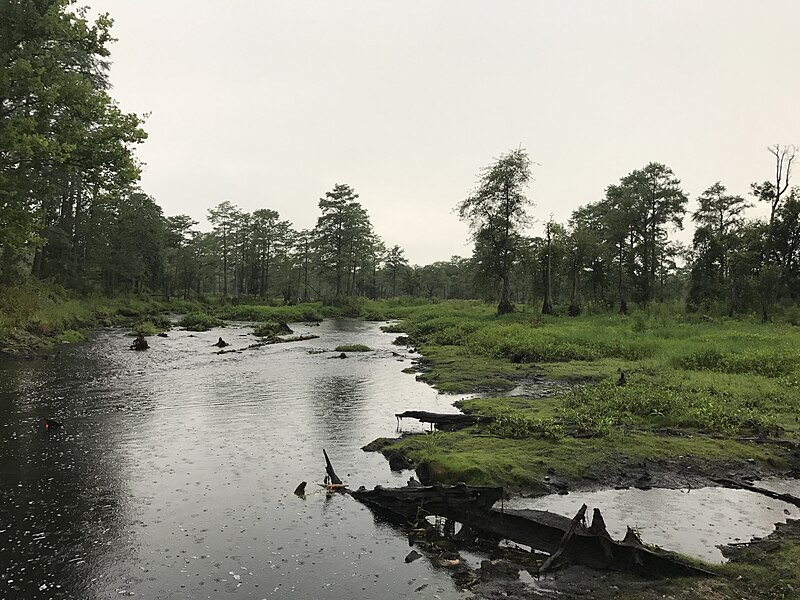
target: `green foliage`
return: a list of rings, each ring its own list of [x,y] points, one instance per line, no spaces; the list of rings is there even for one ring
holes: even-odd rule
[[[338,316],[338,311],[323,307],[321,303],[310,303],[291,306],[272,306],[248,304],[227,305],[215,310],[215,314],[220,318],[233,321],[249,321],[260,322],[264,321],[289,323],[298,322],[318,322],[327,317]]]
[[[204,312],[195,312],[184,316],[178,324],[183,328],[192,331],[206,331],[212,328],[224,326],[224,322],[221,320]]]
[[[796,353],[783,350],[767,349],[743,349],[739,351],[724,352],[715,347],[695,352],[685,356],[675,358],[673,362],[676,367],[691,370],[706,370],[727,373],[746,373],[768,377],[777,377],[786,376],[797,370],[800,366],[800,357]]]
[[[72,329],[68,329],[62,333],[58,336],[58,340],[62,343],[77,343],[84,342],[88,339],[84,334],[76,330]]]
[[[148,336],[156,335],[158,333],[163,330],[158,327],[151,321],[142,321],[133,326],[130,335],[135,336],[141,335]]]
[[[680,386],[641,384],[618,386],[608,382],[592,386],[577,388],[565,399],[561,414],[565,425],[583,434],[606,435],[634,428],[642,429],[665,427],[690,429],[709,433],[774,435],[780,431],[776,412],[768,400],[720,392],[713,388],[703,389]]]
[[[531,162],[526,150],[519,148],[503,155],[483,170],[476,190],[466,199],[459,203],[458,210],[461,219],[468,222],[475,241],[475,253],[481,276],[486,280],[499,283],[501,287],[498,314],[505,314],[514,310],[510,300],[510,275],[513,267],[518,258],[521,241],[520,231],[529,219],[527,211],[532,204],[524,194],[531,177]]]
[[[352,344],[348,345],[340,345],[335,348],[335,352],[368,352],[373,350],[370,347],[362,344]]]
[[[490,433],[499,437],[518,439],[536,437],[556,440],[564,437],[564,427],[553,418],[531,418],[519,415],[510,414],[499,416],[489,425],[488,429]]]

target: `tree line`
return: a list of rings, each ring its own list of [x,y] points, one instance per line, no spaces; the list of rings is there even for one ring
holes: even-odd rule
[[[670,167],[652,162],[608,185],[602,198],[577,208],[566,224],[547,220],[540,236],[525,235],[533,222],[528,187],[532,178],[530,157],[521,147],[497,158],[480,173],[477,187],[456,209],[469,226],[475,244],[472,257],[411,266],[399,246],[388,247],[378,236],[353,186],[339,183],[319,198],[316,227],[297,230],[276,211],[265,207],[249,213],[226,201],[207,211],[211,231],[200,231],[190,215],[165,216],[155,200],[138,187],[140,171],[134,148],[146,139],[142,116],[123,112],[109,94],[108,67],[111,19],[105,14],[92,21],[69,0],[25,0],[0,4],[0,283],[5,285],[30,277],[52,280],[82,293],[148,292],[185,297],[255,298],[288,303],[320,299],[337,303],[354,296],[382,298],[406,295],[433,298],[480,298],[497,301],[500,314],[514,309],[514,304],[541,304],[541,312],[577,314],[587,306],[625,312],[629,305],[681,299],[689,309],[733,313],[759,311],[766,320],[777,301],[796,301],[800,288],[800,192],[790,181],[798,150],[792,146],[772,146],[776,172],[769,180],[753,184],[747,197],[731,194],[721,182],[712,183],[697,199],[699,207],[687,216],[696,224],[692,244],[682,246],[672,235],[686,221],[688,196]],[[757,201],[769,207],[768,219],[748,219],[744,212]]]

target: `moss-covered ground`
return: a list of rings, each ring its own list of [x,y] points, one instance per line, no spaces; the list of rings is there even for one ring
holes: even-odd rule
[[[405,333],[422,354],[418,377],[445,392],[478,392],[478,396],[458,403],[465,412],[493,417],[495,421],[459,431],[405,436],[381,448],[384,453],[401,452],[416,463],[421,477],[431,480],[503,485],[542,494],[564,487],[609,487],[617,485],[697,485],[718,478],[796,471],[800,465],[800,453],[792,447],[800,433],[800,328],[784,323],[763,324],[753,319],[715,319],[666,310],[643,311],[628,315],[589,315],[577,317],[544,317],[519,312],[499,318],[484,306],[445,305],[412,314],[390,329]],[[755,548],[719,570],[723,576],[714,582],[680,581],[654,587],[655,596],[622,590],[615,597],[731,598],[800,598],[799,548],[795,529],[789,528],[766,550]],[[503,396],[503,392],[535,380],[536,376],[564,382],[541,393],[518,397]],[[492,389],[494,396],[478,397]]]

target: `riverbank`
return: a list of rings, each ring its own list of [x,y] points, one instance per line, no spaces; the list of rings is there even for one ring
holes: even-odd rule
[[[592,315],[575,318],[552,318],[520,313],[498,317],[477,308],[440,306],[436,311],[415,315],[392,327],[392,331],[403,332],[424,357],[416,366],[417,377],[444,391],[476,393],[476,397],[458,403],[464,412],[487,418],[482,423],[459,431],[405,436],[397,440],[381,440],[370,446],[414,466],[422,480],[503,486],[530,495],[628,486],[682,488],[712,485],[719,478],[746,479],[776,475],[793,476],[800,472],[800,388],[800,332],[796,327],[677,314]],[[792,590],[800,590],[797,537],[793,534],[780,539],[756,559],[723,567],[722,572],[736,576],[713,587],[721,597],[792,597]],[[694,583],[680,586],[674,597],[703,597]],[[549,379],[570,385],[566,390],[553,385],[542,392],[541,382]]]
[[[376,321],[402,318],[428,310],[434,305],[422,300],[408,298],[383,301],[372,301],[364,299],[348,299],[337,305],[327,305],[322,302],[311,302],[294,305],[274,305],[247,300],[238,301],[209,297],[201,301],[176,298],[167,299],[146,295],[124,295],[111,298],[97,295],[80,296],[51,283],[30,280],[24,283],[0,290],[0,355],[11,357],[31,357],[45,355],[64,344],[84,342],[92,328],[107,326],[125,326],[135,334],[152,335],[169,328],[168,313],[185,315],[181,326],[194,331],[201,331],[224,325],[225,321],[273,322],[318,322],[324,319],[350,317]],[[476,304],[465,302],[465,306]]]
[[[62,344],[85,342],[89,330],[98,326],[127,325],[133,326],[149,317],[164,313],[168,308],[166,304],[157,300],[136,296],[122,296],[110,298],[100,296],[80,297],[56,285],[31,280],[20,285],[7,287],[0,292],[0,355],[23,357],[45,355]]]

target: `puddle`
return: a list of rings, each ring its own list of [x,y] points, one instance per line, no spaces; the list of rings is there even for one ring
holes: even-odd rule
[[[609,533],[616,539],[623,538],[627,525],[637,530],[645,543],[652,544],[714,563],[727,562],[717,546],[745,542],[755,537],[765,536],[772,532],[776,523],[791,519],[800,519],[800,508],[787,503],[747,491],[712,487],[694,489],[607,490],[563,495],[551,495],[535,498],[517,498],[506,502],[506,508],[548,510],[571,518],[585,502],[590,510],[595,507],[601,510]],[[755,484],[777,490],[797,494],[800,482],[775,479]]]

